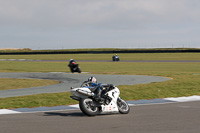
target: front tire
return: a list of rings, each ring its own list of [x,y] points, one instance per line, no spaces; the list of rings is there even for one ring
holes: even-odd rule
[[[118,98],[117,101],[117,105],[120,113],[123,114],[128,114],[130,110],[130,108],[127,102],[120,98]]]
[[[86,99],[81,99],[79,102],[79,106],[81,110],[84,114],[89,116],[93,116],[97,115],[99,111],[98,107],[94,106],[93,100],[89,98],[84,98]]]

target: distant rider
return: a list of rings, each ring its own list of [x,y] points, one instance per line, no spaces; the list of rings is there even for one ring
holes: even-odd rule
[[[116,54],[112,56],[113,61],[119,61],[119,56]]]
[[[113,55],[112,58],[114,60],[116,55]]]

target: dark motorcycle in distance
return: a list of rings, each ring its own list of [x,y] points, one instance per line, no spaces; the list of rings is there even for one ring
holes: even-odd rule
[[[70,70],[73,74],[75,72],[81,73],[81,68],[80,70],[79,64],[77,64],[75,60],[71,59],[70,59],[69,63],[68,67],[69,65]]]
[[[112,60],[115,61],[120,61],[119,57],[116,53],[116,55],[113,55]]]

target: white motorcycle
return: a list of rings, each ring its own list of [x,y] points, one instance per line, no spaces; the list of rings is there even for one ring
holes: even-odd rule
[[[118,88],[114,86],[110,87],[105,87],[103,90],[102,95],[103,101],[99,101],[95,100],[94,96],[95,96],[93,88],[90,87],[88,83],[89,82],[84,82],[79,88],[75,88],[71,87],[71,92],[72,96],[70,96],[72,99],[80,101],[79,102],[79,106],[81,111],[85,114],[89,116],[94,116],[98,114],[118,113],[124,114],[128,114],[130,110],[129,105],[123,100],[119,97],[120,93],[119,89]]]

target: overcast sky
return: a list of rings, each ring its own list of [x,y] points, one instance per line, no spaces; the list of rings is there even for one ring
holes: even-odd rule
[[[61,49],[84,48],[156,48],[166,47],[170,48],[181,47],[200,48],[200,0],[0,0],[0,48],[20,48],[43,49]]]

